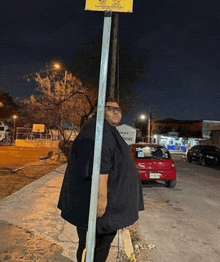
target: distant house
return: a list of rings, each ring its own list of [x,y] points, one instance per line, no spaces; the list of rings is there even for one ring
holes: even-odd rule
[[[161,120],[152,122],[151,134],[167,134],[170,132],[177,132],[180,137],[188,137],[201,138],[210,139],[211,130],[208,128],[212,126],[216,126],[220,125],[220,121],[208,120],[185,120],[167,119],[163,119],[165,120]]]
[[[214,130],[214,132],[218,130],[219,130],[220,125],[220,121],[207,120],[203,120],[203,127],[202,131],[203,135],[203,138],[209,139],[211,138],[210,134],[211,136],[211,132],[212,134]],[[215,128],[216,126],[216,130]]]
[[[216,126],[213,126],[209,127],[209,129],[212,135],[211,136],[211,144],[220,148],[220,125]]]
[[[157,143],[165,146],[171,151],[182,151],[187,152],[189,148],[197,144],[206,144],[219,143],[219,134],[217,131],[220,125],[220,121],[206,120],[187,121],[171,119],[166,119],[164,120],[156,121],[152,122],[151,139],[153,143]],[[211,136],[213,141],[210,140]]]

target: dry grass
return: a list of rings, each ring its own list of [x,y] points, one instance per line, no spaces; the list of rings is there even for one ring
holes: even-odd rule
[[[149,249],[148,244],[145,243],[140,237],[140,235],[138,223],[135,223],[135,224],[129,227],[130,234],[132,243],[133,244],[134,252],[136,260],[136,262],[150,262]]]
[[[66,162],[66,159],[63,155],[60,160],[57,160],[57,156],[54,156],[52,162],[48,161],[46,164],[42,161],[39,163],[38,161],[40,156],[45,156],[50,149],[23,148],[9,147],[0,147],[0,199],[1,199],[12,194],[18,190],[47,174],[51,172]],[[22,168],[15,172],[11,172],[17,168]],[[8,170],[7,172],[1,170]]]
[[[26,167],[20,170],[15,173],[9,172],[1,172],[0,170],[0,182],[1,180],[0,187],[0,199],[2,199],[7,196],[8,196],[27,185],[47,174],[51,172],[63,164],[63,163],[59,162],[61,163],[55,163],[44,165],[34,165]]]
[[[41,149],[6,147],[0,147],[0,199],[2,199],[8,196],[36,180],[51,172],[66,162],[66,158],[61,155],[60,161],[58,160],[56,155],[51,162],[46,163],[42,161],[39,164],[39,156],[45,156],[50,149]],[[17,261],[15,262],[32,261],[40,262],[47,261],[55,261],[69,262],[69,259],[61,255],[63,249],[55,243],[42,238],[28,230],[19,227],[8,223],[8,222],[0,220],[0,261]],[[16,168],[22,168],[15,172],[11,172]],[[8,170],[7,172],[1,170]]]
[[[46,156],[49,150],[50,151],[54,151],[54,154],[57,153],[57,149],[45,148],[31,148],[25,147],[5,146],[0,146],[0,167],[1,169],[8,168],[14,169],[22,166],[29,163],[38,162],[40,156]]]

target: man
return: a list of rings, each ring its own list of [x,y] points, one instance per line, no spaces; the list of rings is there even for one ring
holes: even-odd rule
[[[138,218],[138,212],[144,209],[141,183],[140,178],[128,146],[118,132],[116,127],[121,122],[122,116],[121,109],[116,100],[112,99],[106,102],[101,159],[99,188],[97,214],[96,239],[94,258],[94,262],[105,262],[107,258],[111,244],[118,230],[133,224]],[[86,235],[88,227],[89,207],[91,188],[92,173],[94,149],[95,135],[96,118],[92,117],[85,123],[73,144],[70,152],[67,169],[65,174],[60,196],[58,207],[62,211],[61,216],[66,220],[77,227],[79,239],[79,246],[77,252],[77,261],[81,262],[82,253],[86,244]]]

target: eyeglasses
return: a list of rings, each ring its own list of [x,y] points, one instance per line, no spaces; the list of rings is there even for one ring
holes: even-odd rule
[[[104,107],[108,108],[108,109],[111,113],[118,112],[116,113],[121,113],[122,111],[123,110],[119,107],[110,106],[106,106]]]

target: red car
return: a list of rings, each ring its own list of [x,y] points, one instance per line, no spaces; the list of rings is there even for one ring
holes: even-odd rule
[[[141,181],[153,181],[157,180],[164,181],[167,186],[171,188],[174,188],[176,184],[176,169],[170,153],[167,148],[160,145],[143,143],[131,144],[132,155],[135,160],[136,165],[140,174]]]

